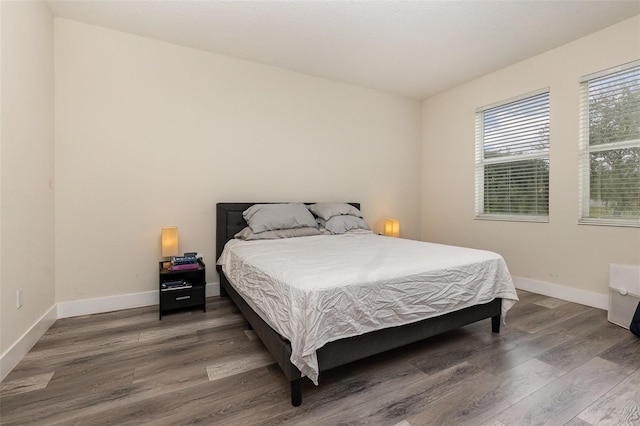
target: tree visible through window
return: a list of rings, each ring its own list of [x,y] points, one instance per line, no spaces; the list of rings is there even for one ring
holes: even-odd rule
[[[581,222],[598,223],[617,225],[631,225],[640,226],[640,60],[619,69],[585,77],[582,82],[581,123]]]
[[[476,116],[476,216],[482,218],[516,220],[547,220],[549,209],[549,91],[545,90],[538,93],[494,106],[485,107],[478,110]]]

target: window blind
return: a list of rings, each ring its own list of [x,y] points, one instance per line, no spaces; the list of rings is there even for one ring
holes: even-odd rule
[[[581,82],[580,119],[580,162],[579,166],[580,180],[580,223],[629,226],[640,226],[640,60],[616,68],[584,77]]]
[[[550,119],[549,90],[545,90],[479,109],[476,113],[476,217],[486,219],[547,221],[549,209],[549,133]]]

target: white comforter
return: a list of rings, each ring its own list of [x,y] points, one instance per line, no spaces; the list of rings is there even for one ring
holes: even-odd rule
[[[232,240],[228,242],[218,262],[232,285],[276,331],[292,343],[291,362],[317,385],[318,377],[317,349],[329,342],[379,329],[407,324],[503,297],[502,315],[518,300],[506,263],[500,255],[486,251],[366,234],[345,234],[256,241]]]

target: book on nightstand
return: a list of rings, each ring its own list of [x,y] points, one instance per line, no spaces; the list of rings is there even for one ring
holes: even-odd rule
[[[173,265],[190,264],[197,264],[197,256],[189,254],[185,254],[184,256],[179,256],[173,257],[171,261]]]
[[[198,263],[196,262],[197,263],[172,264],[170,268],[171,271],[188,270],[194,270],[198,269]]]
[[[183,256],[177,256],[172,258],[171,263],[170,270],[173,271],[194,270],[198,270],[198,257],[202,257],[195,252],[185,253]]]

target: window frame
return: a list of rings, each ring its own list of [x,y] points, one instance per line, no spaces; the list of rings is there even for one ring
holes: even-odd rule
[[[640,138],[623,141],[613,142],[589,146],[589,139],[590,135],[589,128],[589,82],[602,77],[640,67],[640,59],[631,62],[583,76],[580,80],[579,133],[579,144],[578,169],[579,173],[578,194],[578,225],[592,225],[626,227],[640,227],[640,218],[627,220],[617,217],[590,217],[591,190],[590,167],[590,154],[598,152],[629,148],[640,148]]]
[[[475,114],[475,220],[482,220],[520,222],[528,222],[549,223],[549,217],[550,205],[548,206],[546,215],[517,214],[509,213],[485,213],[485,191],[484,187],[485,171],[485,166],[493,164],[503,164],[534,159],[542,159],[547,161],[550,167],[551,116],[551,95],[549,86],[505,100],[490,104],[476,109]],[[549,148],[536,153],[518,154],[514,154],[507,156],[484,159],[484,115],[486,111],[509,104],[514,103],[538,96],[545,93],[548,95],[549,111],[548,119],[549,121]]]

